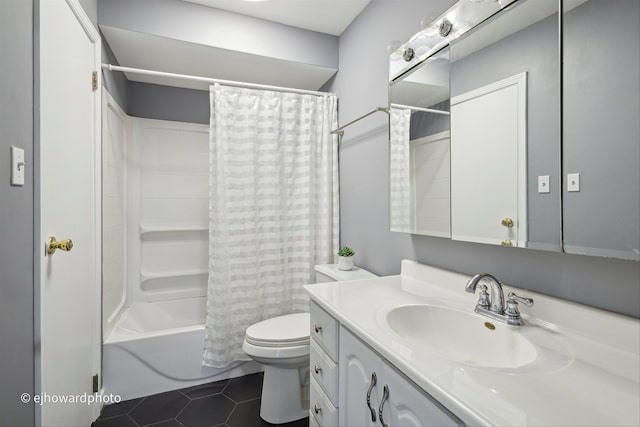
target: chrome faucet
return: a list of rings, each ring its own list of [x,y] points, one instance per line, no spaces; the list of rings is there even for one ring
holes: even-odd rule
[[[468,281],[465,287],[465,291],[475,293],[477,286],[480,290],[479,299],[474,311],[487,316],[493,319],[510,325],[521,326],[524,324],[518,308],[518,302],[522,303],[529,307],[533,306],[533,299],[520,297],[511,291],[508,296],[507,306],[505,310],[504,293],[502,283],[497,278],[490,274],[486,273],[481,273],[476,275]],[[487,291],[487,285],[478,284],[483,280],[487,281],[491,287],[491,296]]]

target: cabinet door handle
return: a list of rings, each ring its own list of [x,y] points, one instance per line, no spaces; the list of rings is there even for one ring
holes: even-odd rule
[[[383,427],[389,427],[387,423],[384,420],[383,415],[384,405],[389,396],[389,390],[388,385],[385,384],[383,388],[383,394],[380,405],[379,410],[379,418],[381,423]]]
[[[316,363],[314,366],[314,372],[317,374],[319,374],[322,370]]]
[[[314,327],[314,329],[316,333],[320,333],[321,329],[322,331],[322,326],[318,325],[319,324],[315,324]]]
[[[373,372],[371,376],[371,380],[370,385],[367,392],[366,398],[366,402],[371,414],[372,423],[376,421],[376,415],[375,410],[371,405],[371,394],[372,390],[376,384],[377,382],[377,376],[375,372]]]
[[[321,407],[319,405],[315,404],[314,407],[314,411],[317,415],[318,414],[321,412]]]

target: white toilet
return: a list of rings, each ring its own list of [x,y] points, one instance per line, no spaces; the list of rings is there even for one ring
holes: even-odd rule
[[[250,326],[246,331],[243,349],[251,358],[265,365],[260,414],[262,419],[270,423],[277,424],[294,421],[308,416],[308,390],[310,326],[309,313],[296,313],[264,320]],[[352,280],[376,277],[373,273],[356,267],[348,271],[339,270],[337,264],[315,265],[315,283]]]

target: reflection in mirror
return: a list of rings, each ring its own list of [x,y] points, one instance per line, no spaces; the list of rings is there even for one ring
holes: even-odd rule
[[[640,157],[640,2],[633,0],[599,1],[565,1],[563,5],[563,55],[564,71],[563,94],[563,157],[565,174],[578,173],[580,179],[579,192],[565,187],[563,214],[565,251],[571,253],[612,257],[639,261],[640,257]]]
[[[558,0],[521,0],[450,43],[451,139],[451,232],[452,239],[494,244],[561,251],[560,168],[560,103],[558,27]]]
[[[450,174],[449,113],[449,53],[447,48],[430,58],[390,85],[390,230],[443,237],[450,237]]]

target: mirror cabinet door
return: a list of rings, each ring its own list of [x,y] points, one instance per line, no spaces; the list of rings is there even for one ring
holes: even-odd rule
[[[565,1],[563,7],[563,168],[566,181],[563,206],[564,248],[565,252],[635,260],[640,260],[640,19],[640,2],[633,0],[601,1],[597,0]]]
[[[432,56],[410,72],[390,84],[390,153],[390,225],[392,231],[396,231],[450,238],[450,183],[449,108],[449,68],[448,47]]]
[[[559,4],[557,0],[520,0],[450,43],[451,139],[451,183],[452,238],[457,240],[561,251],[560,166],[560,80],[559,57]]]

